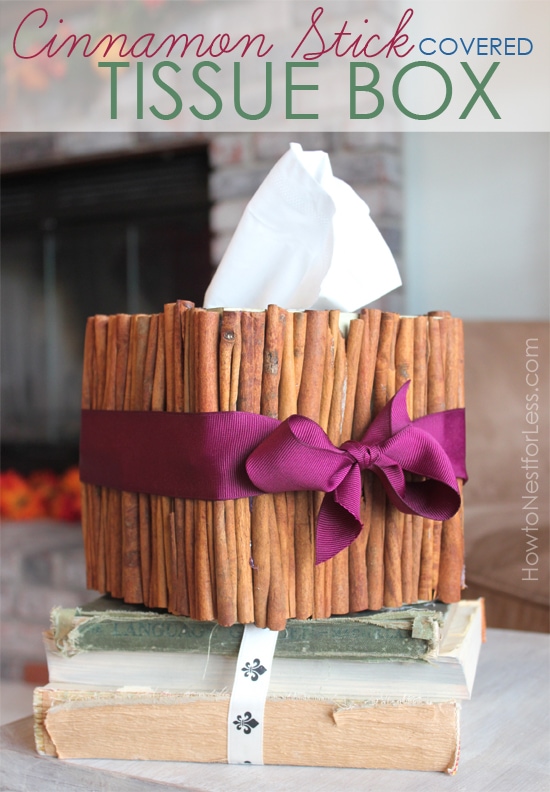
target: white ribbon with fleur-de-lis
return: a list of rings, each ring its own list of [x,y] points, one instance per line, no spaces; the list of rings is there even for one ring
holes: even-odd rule
[[[264,712],[278,632],[259,628],[252,624],[245,625],[239,652],[228,717],[228,764],[263,764],[263,740]]]

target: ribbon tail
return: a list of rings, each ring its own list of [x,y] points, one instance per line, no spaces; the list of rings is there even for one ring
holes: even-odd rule
[[[465,483],[468,479],[465,461],[466,452],[465,445],[466,440],[465,419],[465,408],[457,408],[423,416],[415,420],[413,425],[426,431],[439,443],[450,461],[456,478],[461,478]]]
[[[347,547],[358,537],[363,527],[362,522],[343,506],[336,501],[334,493],[328,492],[324,498],[318,516],[316,534],[316,565],[329,560]]]
[[[438,521],[443,521],[449,519],[455,515],[461,506],[461,497],[458,485],[433,479],[417,482],[403,482],[403,487],[390,477],[388,469],[375,468],[375,472],[382,484],[390,502],[401,512],[420,516]]]

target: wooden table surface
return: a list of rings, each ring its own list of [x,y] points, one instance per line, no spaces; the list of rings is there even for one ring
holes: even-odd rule
[[[489,629],[486,643],[482,649],[472,700],[463,703],[461,753],[458,773],[452,777],[443,774],[401,771],[312,768],[307,767],[243,766],[101,760],[61,760],[37,756],[34,747],[31,717],[2,727],[0,747],[0,791],[7,792],[158,792],[180,789],[192,792],[369,792],[532,792],[550,790],[549,665],[550,635]]]

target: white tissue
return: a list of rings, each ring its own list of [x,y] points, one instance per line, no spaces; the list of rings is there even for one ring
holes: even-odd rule
[[[349,185],[333,176],[328,155],[323,151],[304,152],[299,144],[291,143],[289,151],[276,163],[248,204],[225,254],[206,292],[204,303],[205,308],[229,306],[242,309],[265,309],[270,302],[287,309],[338,309],[353,313],[402,284],[392,253],[372,220],[368,206]]]

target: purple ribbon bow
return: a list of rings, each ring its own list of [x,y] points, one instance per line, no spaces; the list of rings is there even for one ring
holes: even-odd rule
[[[339,448],[335,447],[320,426],[308,418],[295,414],[279,425],[249,456],[246,463],[246,470],[253,484],[265,492],[301,490],[320,490],[326,493],[318,516],[316,547],[316,562],[320,563],[332,557],[353,542],[362,529],[360,510],[362,489],[361,472],[370,469],[380,478],[391,502],[404,513],[421,515],[436,520],[449,519],[459,510],[461,498],[456,478],[467,480],[465,465],[464,410],[458,409],[436,413],[411,421],[406,408],[407,382],[378,414],[360,441],[347,441]],[[426,478],[421,481],[408,481],[405,476],[405,470]]]

